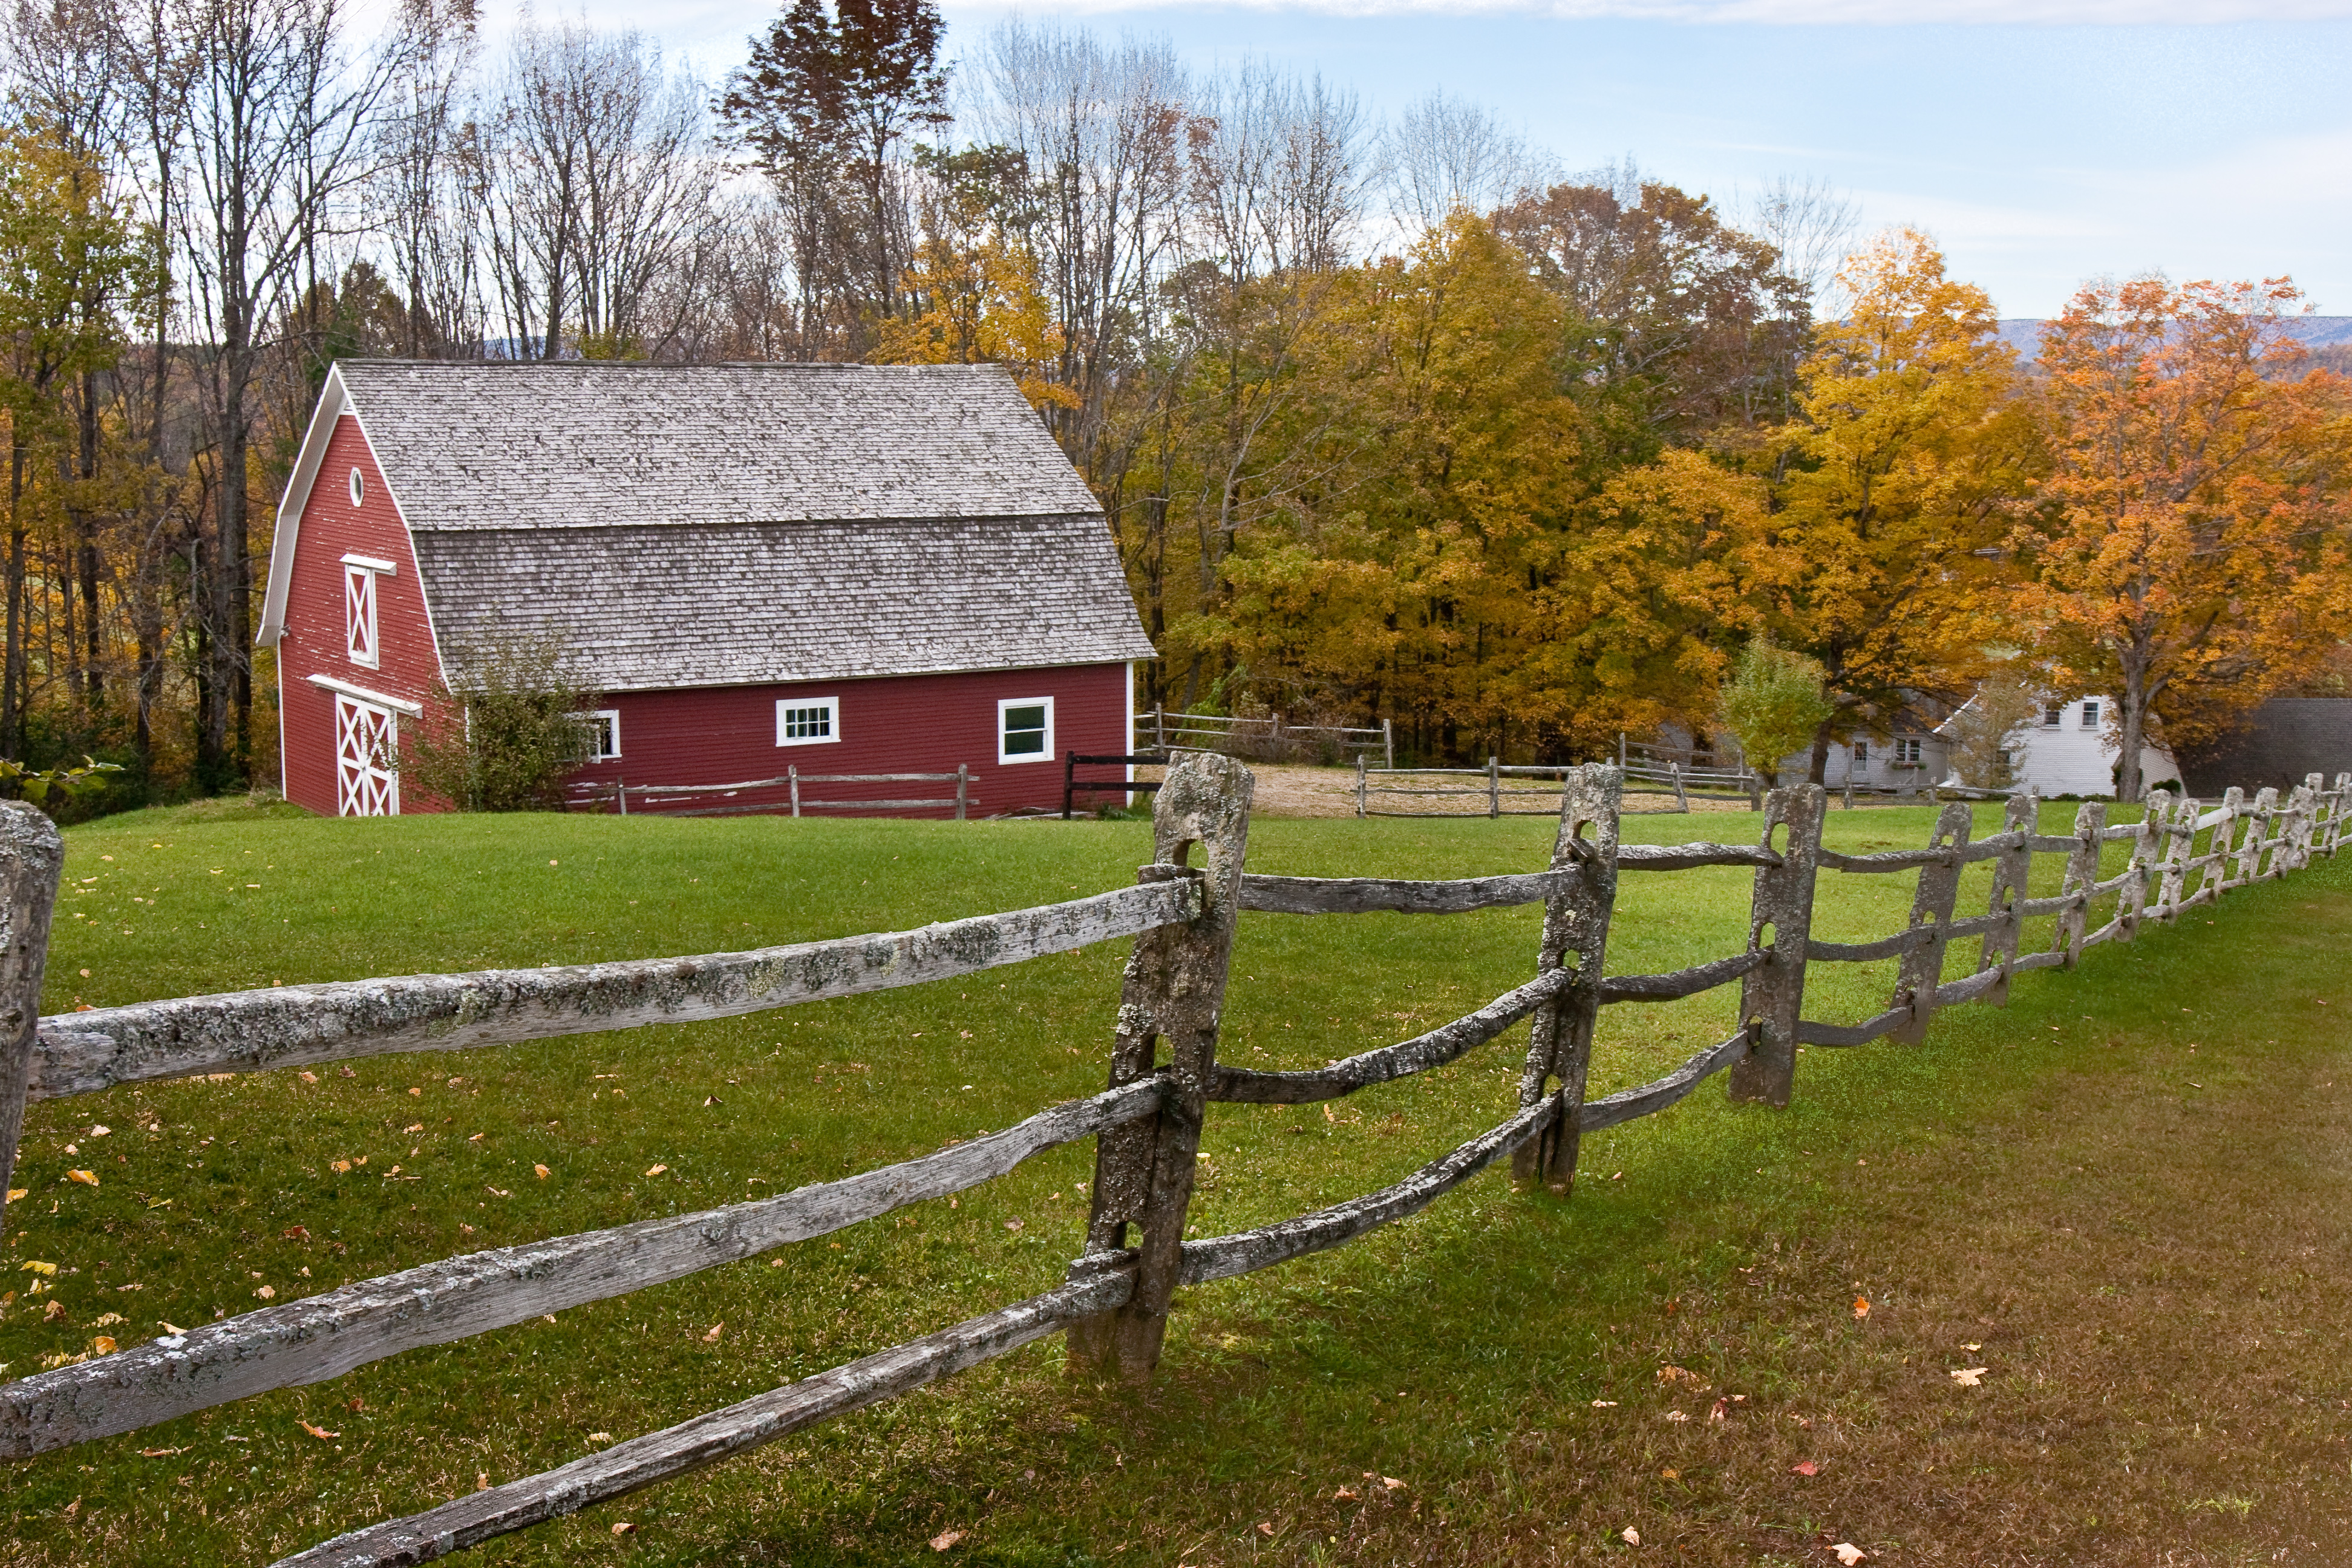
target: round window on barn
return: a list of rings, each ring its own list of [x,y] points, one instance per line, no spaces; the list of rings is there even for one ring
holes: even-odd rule
[[[365,482],[361,469],[355,467],[351,469],[349,479],[349,489],[352,503],[355,506],[361,505],[363,501],[365,494]]]

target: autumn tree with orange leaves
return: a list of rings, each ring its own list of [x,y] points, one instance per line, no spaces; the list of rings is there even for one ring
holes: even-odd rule
[[[2301,298],[2289,281],[2173,284],[2158,277],[2087,285],[2043,333],[2044,398],[2054,470],[2040,488],[2044,509],[2016,538],[2031,574],[2020,602],[2039,649],[2056,661],[2062,681],[2114,695],[2120,720],[2118,798],[2138,798],[2140,746],[2157,729],[2176,748],[2212,737],[2245,710],[2299,678],[2336,646],[2352,595],[2345,450],[2346,383],[2326,373],[2301,374],[2304,350],[2284,330],[2284,317]]]

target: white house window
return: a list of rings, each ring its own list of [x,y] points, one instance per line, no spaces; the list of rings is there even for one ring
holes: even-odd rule
[[[2043,706],[2042,724],[2044,729],[2057,729],[2063,724],[2063,704],[2050,703]]]
[[[618,710],[600,710],[576,715],[588,726],[590,741],[589,761],[617,760],[621,756],[620,741],[620,715]]]
[[[1003,764],[1052,760],[1055,752],[1053,697],[1000,700],[999,706],[999,763]]]
[[[352,663],[368,668],[380,668],[378,578],[394,574],[395,567],[390,561],[348,553],[341,558],[346,591],[347,656]]]
[[[841,739],[837,696],[801,697],[779,700],[776,708],[776,745],[783,746],[835,742]]]
[[[2085,730],[2095,730],[2099,728],[2101,704],[2096,700],[2087,700],[2083,704],[2081,727]]]
[[[1866,741],[1856,740],[1852,742],[1852,761],[1854,767],[1859,768],[1866,767],[1869,761],[1869,744]]]
[[[1922,764],[1922,742],[1917,738],[1897,738],[1894,742],[1894,761],[1896,766],[1915,767]]]
[[[358,467],[352,467],[349,476],[349,489],[352,504],[356,508],[363,503],[365,496],[365,483],[362,472]]]

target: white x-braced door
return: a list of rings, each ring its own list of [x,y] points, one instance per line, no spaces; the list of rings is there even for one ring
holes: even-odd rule
[[[397,715],[390,710],[338,694],[335,704],[339,816],[398,815],[400,809],[396,770]]]

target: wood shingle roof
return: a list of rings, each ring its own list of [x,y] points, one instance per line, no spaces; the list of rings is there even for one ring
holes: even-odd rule
[[[1009,377],[994,366],[684,365],[345,361],[331,375],[317,422],[353,412],[410,531],[443,657],[456,677],[471,648],[559,631],[586,678],[611,690],[807,680],[1108,662],[1152,657],[1098,505]],[[316,424],[286,501],[289,516],[334,481],[315,472]],[[289,557],[274,565],[263,640],[280,626]]]

